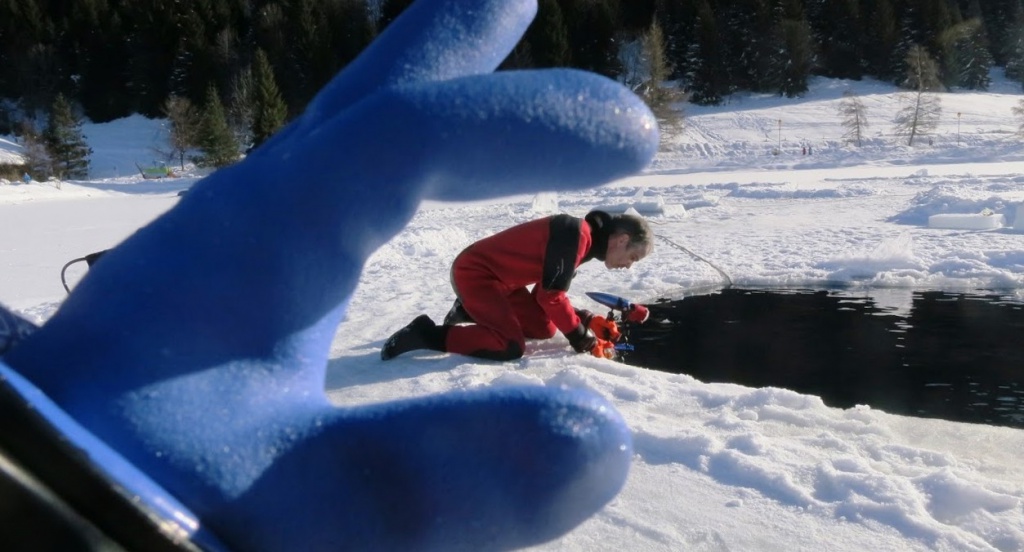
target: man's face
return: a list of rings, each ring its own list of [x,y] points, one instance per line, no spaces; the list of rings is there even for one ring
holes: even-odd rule
[[[636,262],[646,257],[650,249],[650,245],[636,245],[630,246],[630,235],[626,234],[618,234],[609,239],[608,245],[605,257],[605,266],[610,269],[623,268],[628,269]]]

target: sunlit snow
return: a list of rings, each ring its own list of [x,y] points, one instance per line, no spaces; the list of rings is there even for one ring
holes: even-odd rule
[[[589,387],[611,399],[634,432],[635,460],[625,490],[600,513],[543,550],[826,550],[844,552],[900,550],[1024,550],[1024,431],[898,416],[865,407],[842,410],[825,406],[819,398],[781,389],[715,384],[573,354],[563,337],[530,343],[522,361],[499,363],[426,352],[381,363],[378,350],[387,336],[422,312],[441,319],[453,298],[447,276],[452,259],[469,243],[514,224],[560,211],[580,216],[595,208],[619,211],[631,208],[649,218],[658,237],[654,253],[628,271],[608,271],[595,262],[582,266],[569,294],[577,306],[599,310],[582,292],[600,290],[643,302],[707,292],[723,285],[791,287],[840,286],[865,292],[905,313],[913,290],[1002,289],[1024,301],[1024,143],[1010,109],[1022,100],[1019,85],[998,80],[990,93],[942,93],[942,124],[911,147],[893,133],[892,120],[903,98],[889,84],[818,79],[804,99],[743,94],[716,108],[685,105],[685,122],[646,173],[585,192],[520,196],[479,203],[426,203],[407,228],[372,256],[333,345],[325,387],[338,405],[354,405],[484,386],[533,385]],[[0,302],[41,323],[65,297],[58,273],[66,261],[113,245],[175,203],[199,175],[190,167],[182,178],[143,182],[134,166],[151,164],[162,144],[161,123],[137,116],[84,128],[94,152],[90,181],[0,184]],[[857,93],[867,108],[867,139],[860,148],[844,143],[837,107],[847,89]],[[11,136],[0,140],[0,160],[20,153]]]

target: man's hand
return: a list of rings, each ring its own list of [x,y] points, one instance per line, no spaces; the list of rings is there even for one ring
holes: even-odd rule
[[[588,322],[588,326],[599,339],[605,340],[613,343],[621,340],[621,333],[616,323],[607,319],[603,316],[595,315]]]
[[[578,353],[588,353],[599,358],[613,358],[615,354],[615,346],[613,342],[607,339],[598,337],[592,329],[585,323],[581,319],[581,323],[572,331],[565,335],[574,350]],[[614,322],[609,322],[602,317],[589,317],[590,324],[594,323],[594,318],[599,318],[614,327]],[[606,329],[606,326],[598,326],[602,330]]]
[[[643,324],[649,317],[649,309],[642,305],[638,304],[633,304],[633,308],[626,313],[626,320],[631,322]]]
[[[599,358],[612,359],[615,355],[615,346],[613,342],[608,340],[598,338],[595,345],[590,351],[592,355]]]
[[[585,323],[582,320],[579,325],[572,331],[566,334],[566,337],[569,342],[571,347],[578,353],[592,352],[598,344],[598,339]]]
[[[616,342],[621,338],[621,334],[616,323],[612,320],[610,321],[604,317],[585,309],[574,309],[576,314],[580,320],[580,323],[590,329],[599,338]]]

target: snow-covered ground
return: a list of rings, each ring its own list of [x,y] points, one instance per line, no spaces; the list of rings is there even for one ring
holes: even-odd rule
[[[913,289],[996,289],[1024,298],[1024,141],[1011,110],[1023,98],[1018,85],[997,81],[991,92],[942,94],[943,118],[935,133],[910,147],[893,134],[893,117],[903,97],[887,84],[818,79],[804,99],[744,94],[717,108],[686,105],[685,124],[646,173],[585,192],[512,197],[486,202],[424,205],[407,229],[371,257],[332,349],[326,387],[335,404],[356,405],[477,387],[513,385],[586,386],[611,399],[633,429],[636,456],[625,490],[601,512],[564,538],[537,548],[544,550],[827,550],[839,552],[925,550],[1024,550],[1024,431],[897,416],[866,407],[843,410],[826,407],[819,398],[781,389],[715,384],[572,354],[563,337],[528,344],[528,354],[519,362],[495,363],[436,353],[410,354],[383,364],[378,351],[385,337],[420,313],[442,318],[453,298],[447,282],[450,262],[466,244],[511,225],[558,211],[581,216],[593,208],[620,210],[632,206],[648,217],[659,237],[654,254],[627,271],[608,271],[593,262],[581,268],[570,293],[578,307],[598,309],[582,292],[603,290],[642,302],[664,297],[677,298],[721,286],[726,278],[742,286],[812,287],[842,285],[874,297],[877,302],[907,309]],[[94,151],[92,181],[0,185],[0,301],[35,320],[46,320],[65,296],[58,273],[67,260],[111,246],[171,206],[197,176],[161,181],[142,181],[133,165],[150,163],[159,144],[159,122],[133,117],[84,129]],[[844,144],[837,104],[850,88],[864,101],[870,126],[861,149]],[[968,222],[985,223],[1001,215],[1004,224],[989,230],[928,227],[930,215],[963,214]],[[1,151],[18,153],[11,139],[0,142]]]

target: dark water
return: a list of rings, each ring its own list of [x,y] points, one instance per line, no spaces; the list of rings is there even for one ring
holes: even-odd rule
[[[652,305],[652,322],[629,329],[628,339],[636,348],[623,356],[624,363],[675,373],[687,374],[705,382],[730,382],[753,387],[778,387],[820,396],[826,404],[844,409],[860,404],[897,414],[1024,428],[1024,304],[1007,296],[904,291],[904,305],[890,307],[863,292],[858,296],[838,291],[792,291],[727,289],[720,292]]]

